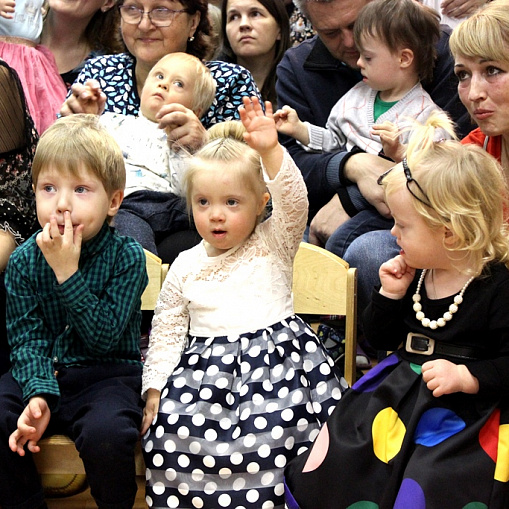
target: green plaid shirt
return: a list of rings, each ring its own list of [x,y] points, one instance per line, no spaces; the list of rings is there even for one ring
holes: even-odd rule
[[[120,236],[105,223],[100,232],[82,247],[78,271],[60,286],[36,243],[36,233],[11,255],[6,271],[5,282],[7,293],[7,322],[8,338],[11,348],[12,374],[22,388],[25,401],[36,395],[45,395],[53,408],[57,405],[60,393],[55,371],[60,366],[86,366],[104,363],[140,363],[139,345],[141,318],[141,296],[147,284],[146,261],[142,247],[131,238]]]

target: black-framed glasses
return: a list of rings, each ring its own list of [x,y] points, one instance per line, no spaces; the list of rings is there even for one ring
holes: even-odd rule
[[[121,15],[123,21],[129,24],[139,24],[142,20],[144,15],[146,14],[153,25],[157,27],[169,27],[177,15],[177,14],[190,11],[188,9],[174,10],[163,7],[159,7],[150,11],[145,11],[133,5],[121,5],[119,7]]]
[[[433,208],[427,195],[417,181],[412,175],[406,159],[405,157],[402,161],[403,168],[406,179],[406,185],[408,190],[412,195],[416,199],[428,207]],[[383,180],[387,174],[391,172],[396,166],[393,166],[379,176],[377,180],[377,185],[382,185]],[[416,193],[412,191],[410,185],[412,182],[414,183],[424,198],[419,197]]]

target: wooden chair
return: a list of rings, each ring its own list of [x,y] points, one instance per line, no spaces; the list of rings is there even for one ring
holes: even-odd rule
[[[350,387],[356,381],[356,350],[357,346],[356,329],[356,301],[357,269],[349,267],[348,263],[332,253],[319,247],[306,243],[301,243],[294,262],[293,287],[294,308],[296,313],[310,315],[340,315],[345,317],[345,357],[344,376]]]
[[[302,242],[295,259],[293,289],[295,311],[300,314],[313,315],[344,315],[346,320],[345,327],[346,340],[345,351],[345,378],[351,386],[355,380],[356,366],[356,269],[350,268],[346,262],[328,251]],[[34,458],[39,472],[42,476],[47,491],[54,495],[69,496],[78,492],[86,481],[84,468],[73,442],[66,436],[56,435],[40,441],[41,451]],[[168,268],[156,255],[146,252],[149,284],[142,297],[142,310],[153,310]],[[138,444],[136,455],[136,474],[144,479],[145,469],[140,444]],[[50,485],[58,480],[61,485]]]
[[[42,477],[46,493],[50,496],[70,496],[80,492],[86,487],[86,479],[84,467],[72,440],[65,435],[56,435],[42,439],[39,444],[41,448],[40,452],[34,455],[34,459],[39,472]],[[141,310],[153,310],[168,269],[168,264],[163,264],[161,259],[146,250],[146,266],[149,279],[149,283],[142,296]],[[141,451],[140,443],[138,443],[136,454],[136,475],[145,477],[145,467]]]

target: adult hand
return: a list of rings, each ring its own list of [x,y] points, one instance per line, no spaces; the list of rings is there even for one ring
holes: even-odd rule
[[[84,225],[78,225],[75,232],[72,222],[70,212],[66,211],[64,215],[65,224],[63,234],[61,234],[56,217],[52,216],[49,223],[46,224],[41,232],[36,236],[36,242],[47,262],[53,270],[56,278],[59,284],[65,281],[78,270]]]
[[[322,247],[324,246],[329,238],[337,228],[350,218],[350,217],[344,210],[337,194],[328,202],[328,203],[319,210],[310,223],[308,242],[312,244]]]
[[[71,94],[66,100],[62,106],[60,113],[63,116],[82,113],[89,114],[101,115],[105,109],[106,99],[106,95],[103,93],[97,80],[87,80],[86,84],[74,84],[71,88]]]
[[[25,455],[24,445],[27,444],[28,450],[33,453],[39,452],[40,448],[37,444],[47,427],[51,416],[51,412],[45,399],[41,397],[32,397],[18,419],[17,428],[9,437],[9,446],[11,450],[21,456]]]
[[[345,177],[349,180],[357,184],[361,193],[366,200],[377,209],[380,214],[385,217],[390,217],[390,211],[385,202],[383,190],[382,186],[377,184],[377,180],[379,176],[393,166],[394,162],[385,159],[373,154],[362,153],[358,153],[351,156],[346,163],[344,170]]]
[[[432,391],[434,397],[438,397],[442,395],[460,392],[471,394],[476,394],[479,390],[479,384],[478,379],[473,376],[465,365],[457,365],[444,359],[438,359],[426,362],[422,366],[422,373],[423,379],[430,391]]]
[[[442,13],[450,17],[455,18],[462,18],[467,17],[471,15],[478,9],[485,4],[486,4],[486,0],[444,0],[441,4]]]
[[[184,148],[190,152],[193,153],[203,146],[207,139],[207,132],[198,118],[193,111],[177,103],[162,106],[157,115],[156,119],[160,128],[166,131],[168,142],[171,147],[177,151],[181,148]]]

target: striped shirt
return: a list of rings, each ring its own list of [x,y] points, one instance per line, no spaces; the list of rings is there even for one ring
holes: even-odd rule
[[[141,296],[148,282],[145,257],[142,247],[133,239],[119,235],[105,223],[100,232],[92,239],[82,246],[78,271],[60,285],[36,243],[36,233],[11,255],[6,271],[5,280],[7,295],[7,326],[11,355],[13,375],[22,388],[25,402],[35,395],[44,395],[53,409],[57,405],[60,393],[56,373],[60,366],[87,366],[105,363],[140,363],[139,345],[141,318]]]

